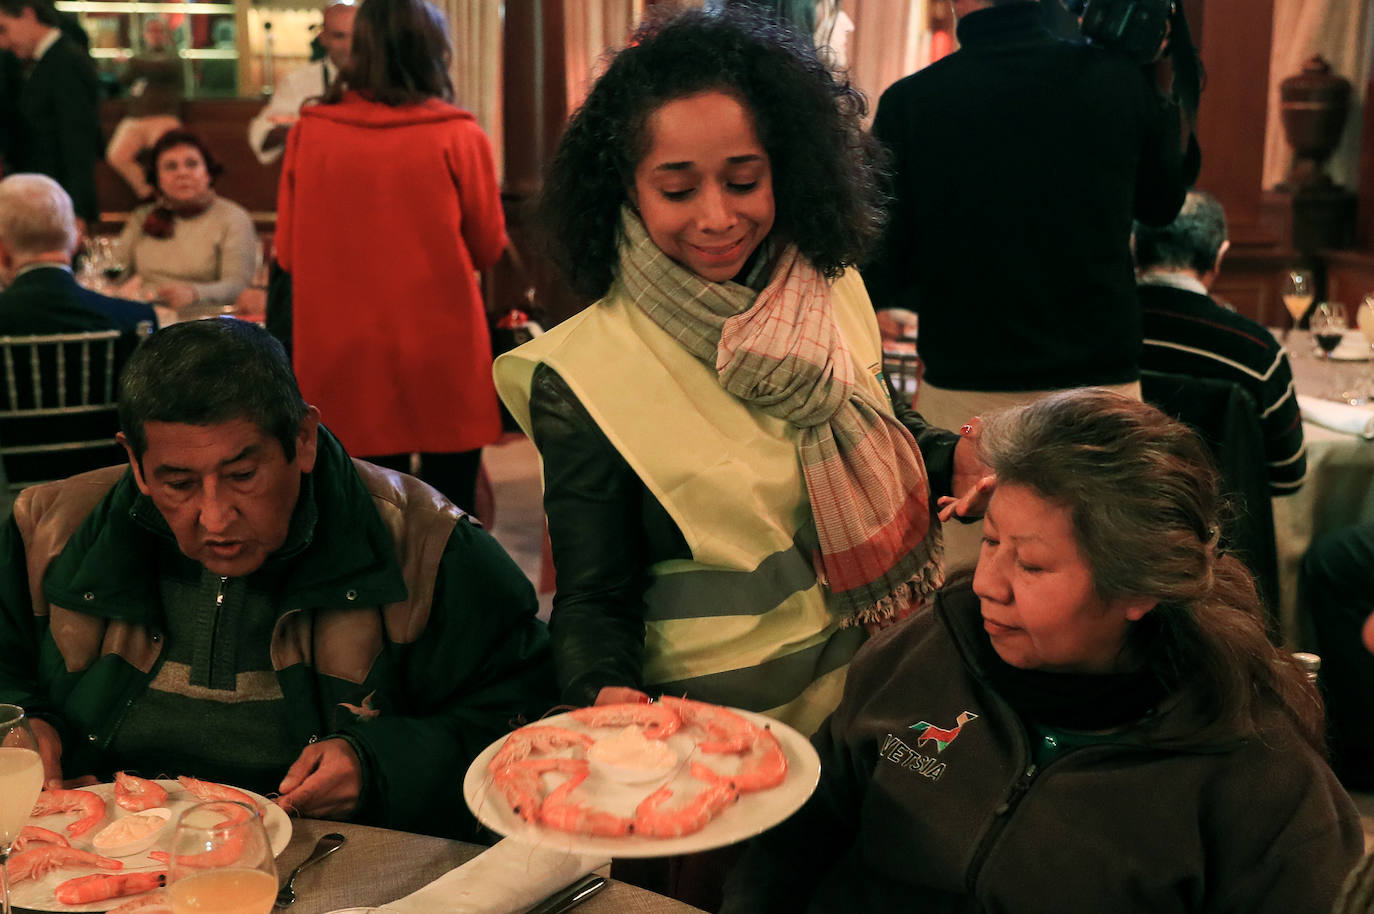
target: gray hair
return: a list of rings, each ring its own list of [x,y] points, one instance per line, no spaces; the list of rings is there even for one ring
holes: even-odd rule
[[[62,186],[48,176],[31,173],[19,173],[0,179],[0,243],[14,255],[33,255],[59,251],[69,255],[76,245],[77,231],[72,201]]]
[[[1161,267],[1177,270],[1192,270],[1200,275],[1212,270],[1222,245],[1227,239],[1227,227],[1223,208],[1218,200],[1206,192],[1194,190],[1188,192],[1183,207],[1172,222],[1162,227],[1150,227],[1137,222],[1134,231],[1135,263],[1140,270]]]
[[[1253,578],[1240,560],[1218,549],[1223,506],[1217,474],[1204,443],[1191,429],[1147,404],[1100,389],[1067,390],[984,419],[979,451],[998,477],[998,486],[1023,486],[1069,511],[1077,543],[1100,598],[1149,597],[1158,602],[1133,628],[1126,650],[1167,684],[1183,687],[1201,733],[1254,732],[1272,709],[1287,713],[1317,752],[1324,753],[1321,699],[1289,655],[1269,643]]]

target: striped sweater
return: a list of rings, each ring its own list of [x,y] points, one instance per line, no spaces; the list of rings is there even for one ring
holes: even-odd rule
[[[1139,288],[1144,340],[1140,368],[1148,370],[1235,381],[1248,391],[1258,405],[1264,438],[1271,494],[1278,495],[1292,494],[1302,485],[1306,470],[1306,457],[1300,413],[1287,354],[1269,331],[1254,321],[1220,305],[1200,292],[1165,284],[1144,282]]]

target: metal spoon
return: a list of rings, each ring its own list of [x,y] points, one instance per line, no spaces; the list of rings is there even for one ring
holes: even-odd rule
[[[330,833],[322,836],[308,858],[293,870],[276,896],[275,907],[284,908],[291,906],[296,900],[293,884],[296,877],[305,869],[337,850],[345,844],[347,840],[344,835],[337,833]]]

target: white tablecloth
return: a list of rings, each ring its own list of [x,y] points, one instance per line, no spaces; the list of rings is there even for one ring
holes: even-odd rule
[[[1300,612],[1298,581],[1302,557],[1311,540],[1323,533],[1361,522],[1374,521],[1374,442],[1304,421],[1304,432],[1307,448],[1307,479],[1298,493],[1273,499],[1279,565],[1280,613],[1286,642],[1292,646],[1312,646],[1302,635],[1304,622]],[[1295,334],[1289,346],[1297,390],[1304,396],[1328,395],[1337,387],[1350,387],[1362,377],[1374,377],[1374,364],[1367,362],[1332,362],[1326,365],[1313,356],[1309,342]],[[1374,406],[1365,406],[1373,413]]]

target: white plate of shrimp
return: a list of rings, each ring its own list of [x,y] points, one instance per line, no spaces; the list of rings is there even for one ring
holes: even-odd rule
[[[819,757],[807,739],[791,727],[753,712],[665,697],[652,705],[616,705],[581,709],[538,721],[492,743],[472,762],[464,781],[464,798],[481,823],[517,841],[581,854],[624,858],[668,856],[707,850],[745,840],[781,822],[802,805],[815,789],[820,771]],[[587,762],[600,753],[592,747],[627,735],[632,726],[650,741],[664,744],[676,758],[654,778],[619,778],[615,769]]]
[[[12,879],[16,876],[16,861],[21,872],[44,868],[41,861],[29,865],[20,857],[26,850],[75,859],[54,869],[11,883],[13,905],[37,911],[68,912],[101,912],[113,909],[158,886],[157,874],[166,872],[166,863],[149,855],[170,850],[176,819],[184,809],[208,799],[234,799],[234,793],[245,795],[263,811],[263,821],[274,855],[279,855],[291,839],[292,827],[288,814],[264,797],[254,792],[183,778],[205,796],[199,797],[175,778],[150,781],[134,779],[128,783],[132,794],[140,796],[146,808],[167,808],[172,815],[148,849],[119,858],[104,857],[93,843],[94,837],[114,820],[139,813],[116,804],[116,784],[106,783],[40,797],[40,804],[50,799],[51,805],[64,811],[29,818],[31,841],[10,856]],[[126,896],[72,903],[57,901],[56,890],[73,880],[93,876],[108,877],[125,882]],[[64,890],[81,895],[93,891],[83,886]],[[75,853],[67,854],[57,842],[64,839]],[[119,869],[111,868],[111,862],[119,862]]]

